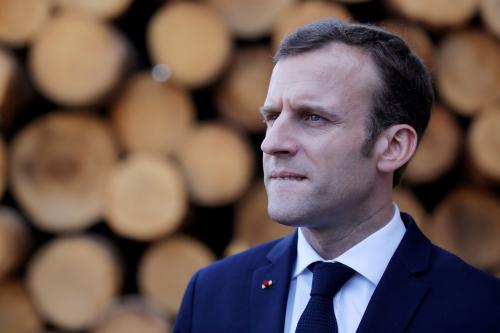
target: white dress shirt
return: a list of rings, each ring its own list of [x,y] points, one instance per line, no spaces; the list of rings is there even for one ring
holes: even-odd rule
[[[357,329],[371,297],[383,274],[390,260],[403,237],[406,230],[400,215],[399,208],[393,202],[394,214],[389,223],[342,254],[329,262],[340,262],[354,269],[355,273],[338,292],[333,299],[334,310],[337,322],[339,333],[354,333]],[[298,233],[297,256],[291,279],[286,311],[285,326],[284,333],[294,333],[299,319],[309,301],[313,274],[306,268],[315,261],[325,261],[312,247],[307,241],[299,227]]]

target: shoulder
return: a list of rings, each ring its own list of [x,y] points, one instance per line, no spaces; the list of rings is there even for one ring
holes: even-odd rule
[[[279,239],[255,247],[243,252],[217,261],[212,264],[201,269],[194,274],[189,283],[186,294],[193,304],[197,306],[192,308],[205,309],[217,308],[219,304],[225,304],[233,310],[248,306],[250,291],[254,277],[254,273],[261,267],[268,265],[270,262],[268,258],[269,253],[278,246],[283,239]]]
[[[411,271],[419,272],[419,276],[423,278],[432,285],[438,286],[443,290],[451,290],[455,291],[460,290],[462,294],[472,293],[476,294],[489,293],[497,296],[500,303],[500,279],[492,276],[470,265],[457,256],[442,248],[434,244],[423,234],[410,216],[406,214],[402,214],[402,218],[407,226],[407,233],[403,239],[400,253],[400,259],[406,262]]]
[[[463,289],[462,293],[473,293],[477,294],[479,292],[486,293],[491,296],[495,295],[500,301],[500,279],[486,273],[470,265],[455,255],[435,245],[432,245],[432,261],[430,266],[434,279],[439,279],[441,283],[449,288]]]
[[[500,279],[490,275],[471,266],[455,255],[432,244],[430,267],[428,272],[421,277],[430,288],[422,311],[427,319],[437,315],[448,325],[455,324],[455,328],[460,331],[488,331],[493,327],[500,327]]]
[[[481,309],[488,308],[489,313],[496,311],[500,312],[500,280],[481,271],[471,266],[455,255],[433,244],[419,229],[409,215],[401,215],[407,227],[407,231],[394,256],[397,262],[403,266],[393,265],[393,269],[404,267],[419,281],[428,286],[430,291],[427,297],[427,304],[431,304],[433,309],[453,309],[457,313],[474,313],[479,318]]]
[[[438,313],[449,322],[458,323],[463,327],[476,327],[478,331],[486,331],[491,327],[499,327],[500,323],[500,279],[490,275],[471,266],[455,255],[432,244],[430,267],[428,272],[421,279],[426,282],[430,288],[427,296],[426,307],[428,311],[428,316]]]

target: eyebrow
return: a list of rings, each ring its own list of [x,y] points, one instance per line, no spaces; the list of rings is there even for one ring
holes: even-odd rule
[[[269,106],[261,106],[260,108],[259,106],[259,111],[262,115],[267,114],[273,112],[278,112],[277,110]]]
[[[303,112],[305,111],[315,113],[317,113],[330,116],[338,116],[336,112],[334,112],[330,109],[328,109],[320,105],[310,104],[300,104],[293,106],[293,109],[299,112]]]
[[[317,113],[329,117],[340,119],[340,115],[332,109],[328,109],[320,105],[307,103],[298,104],[292,107],[294,112],[306,112]],[[271,106],[263,106],[259,108],[259,111],[263,116],[270,113],[279,113],[282,111]]]
[[[332,113],[332,111],[319,105],[309,104],[299,104],[297,105],[292,107],[293,110],[300,111],[309,111],[321,113],[330,114]],[[259,108],[259,112],[263,114],[273,112],[279,112],[281,111],[271,106],[262,106],[260,107]]]

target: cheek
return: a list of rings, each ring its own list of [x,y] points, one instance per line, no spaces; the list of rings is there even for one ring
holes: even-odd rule
[[[317,150],[314,155],[315,157],[312,161],[317,168],[317,174],[321,176],[323,183],[332,184],[339,187],[349,186],[349,183],[354,183],[362,181],[372,167],[372,163],[371,159],[364,157],[361,153],[361,149],[362,143],[355,144],[351,141],[333,145],[326,145]]]

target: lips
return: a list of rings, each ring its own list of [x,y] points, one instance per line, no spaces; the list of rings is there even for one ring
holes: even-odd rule
[[[282,180],[292,180],[299,181],[304,180],[307,178],[305,176],[294,172],[284,171],[272,171],[270,175],[269,179]]]

